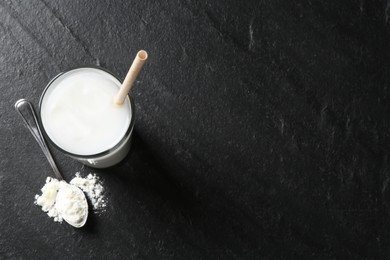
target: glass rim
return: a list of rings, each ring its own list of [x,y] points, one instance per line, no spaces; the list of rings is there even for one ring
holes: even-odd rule
[[[127,95],[130,102],[131,114],[131,118],[127,129],[124,135],[117,144],[116,144],[111,148],[97,154],[85,155],[76,154],[68,151],[62,148],[53,141],[49,136],[46,131],[44,126],[43,126],[41,113],[42,111],[42,103],[45,95],[47,91],[53,83],[57,79],[65,74],[78,69],[95,69],[103,71],[111,75],[120,82],[121,81],[115,74],[104,68],[97,66],[90,65],[92,66],[81,66],[72,68],[62,72],[53,77],[46,86],[43,91],[40,98],[39,103],[39,112],[38,119],[40,127],[44,136],[49,142],[52,145],[61,152],[72,157],[79,159],[93,159],[107,155],[113,152],[118,149],[129,136],[133,130],[135,118],[134,116],[135,108],[134,101],[132,96],[131,89]]]

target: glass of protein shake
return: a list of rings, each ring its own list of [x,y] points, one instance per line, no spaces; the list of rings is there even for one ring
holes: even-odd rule
[[[118,78],[111,73],[99,67],[81,67],[57,75],[46,87],[40,99],[40,121],[44,135],[52,145],[64,153],[77,160],[92,167],[99,168],[109,167],[121,161],[129,151],[134,122],[134,103],[130,90],[126,96],[122,105],[115,104],[114,99],[122,84]]]

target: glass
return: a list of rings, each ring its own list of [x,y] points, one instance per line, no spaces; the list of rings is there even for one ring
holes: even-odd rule
[[[52,139],[46,130],[44,120],[42,120],[42,108],[50,99],[50,94],[46,94],[53,91],[61,81],[69,77],[75,73],[79,74],[84,73],[98,72],[105,77],[119,88],[121,84],[120,80],[115,75],[108,71],[99,67],[80,67],[59,74],[51,80],[42,93],[39,104],[39,121],[43,133],[45,137],[56,149],[88,166],[96,168],[104,168],[112,166],[123,160],[130,150],[133,129],[134,127],[134,102],[130,91],[126,101],[130,104],[128,113],[130,117],[130,121],[124,135],[110,148],[98,153],[85,155],[71,152],[63,148]]]

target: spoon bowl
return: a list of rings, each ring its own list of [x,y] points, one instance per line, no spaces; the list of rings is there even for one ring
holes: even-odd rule
[[[56,198],[56,203],[58,212],[60,213],[62,217],[66,222],[74,227],[79,228],[83,226],[86,222],[88,214],[88,206],[87,201],[84,194],[78,187],[62,182]],[[72,202],[69,201],[68,197],[73,197]]]

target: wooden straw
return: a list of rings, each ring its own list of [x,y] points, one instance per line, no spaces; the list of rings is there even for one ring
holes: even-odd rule
[[[140,50],[137,54],[126,76],[118,93],[115,98],[115,104],[120,105],[122,105],[134,82],[148,57],[148,55],[146,51],[142,50]]]

